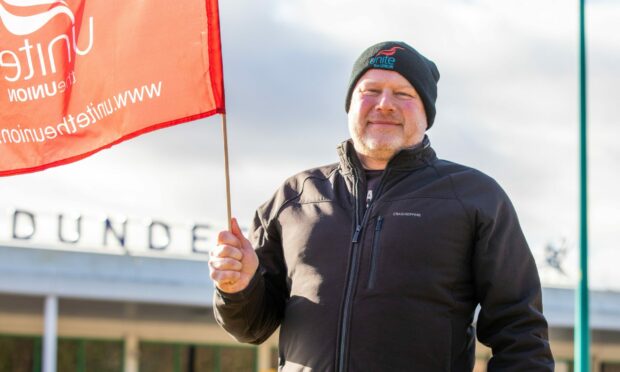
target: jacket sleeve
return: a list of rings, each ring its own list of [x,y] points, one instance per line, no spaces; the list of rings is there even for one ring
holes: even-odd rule
[[[214,295],[214,311],[216,321],[231,335],[240,342],[258,344],[264,342],[277,329],[283,317],[286,300],[289,296],[286,281],[286,268],[283,257],[280,236],[275,226],[266,226],[258,210],[255,216],[249,238],[259,258],[259,268],[247,288],[240,292],[231,294],[225,293],[216,289]]]
[[[488,364],[488,371],[553,371],[554,363],[548,340],[548,326],[542,312],[542,290],[535,262],[523,234],[515,211],[508,197],[495,181],[491,182],[476,202],[474,223],[476,233],[473,257],[473,271],[476,296],[481,308],[477,320],[477,335],[480,342],[491,348],[493,354]]]

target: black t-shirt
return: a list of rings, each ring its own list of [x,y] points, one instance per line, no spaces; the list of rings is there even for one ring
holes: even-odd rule
[[[366,180],[366,200],[365,207],[367,208],[373,198],[373,194],[378,186],[382,175],[384,170],[365,170]]]

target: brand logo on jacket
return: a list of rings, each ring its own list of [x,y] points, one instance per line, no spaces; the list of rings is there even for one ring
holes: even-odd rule
[[[422,217],[422,214],[418,212],[393,212],[392,216],[393,215],[395,217],[414,217],[418,218]]]

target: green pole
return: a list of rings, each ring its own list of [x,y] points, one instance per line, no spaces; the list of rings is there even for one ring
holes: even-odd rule
[[[585,28],[585,0],[580,0],[580,251],[580,270],[579,281],[576,292],[575,330],[574,335],[575,362],[576,372],[590,372],[590,352],[589,315],[588,276],[588,246],[587,211],[587,149],[586,84],[586,51]]]

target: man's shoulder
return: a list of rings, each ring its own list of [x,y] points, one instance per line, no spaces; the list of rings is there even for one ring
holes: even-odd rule
[[[433,164],[434,167],[440,175],[452,177],[454,179],[461,179],[470,181],[474,181],[474,180],[482,182],[497,183],[492,177],[477,169],[466,165],[443,159],[437,159]]]
[[[332,177],[339,168],[339,163],[331,164],[312,168],[299,172],[287,178],[275,192],[273,196],[258,209],[277,214],[285,206],[297,202],[312,202],[332,200],[332,190],[331,183],[333,179]]]
[[[339,168],[339,163],[331,163],[333,164],[324,165],[311,168],[301,171],[287,178],[283,183],[283,187],[291,187],[295,189],[302,187],[304,183],[311,179],[318,181],[324,180],[328,180]]]
[[[333,181],[333,177],[339,169],[339,163],[334,163],[327,165],[319,166],[302,171],[286,179],[280,188],[279,192],[285,193],[287,199],[292,200],[296,199],[301,202],[323,201],[332,199]]]
[[[507,198],[505,191],[494,178],[483,172],[475,168],[450,161],[442,159],[437,159],[433,165],[439,175],[450,178],[457,195],[465,199],[475,199],[479,198],[488,199],[502,199]]]

